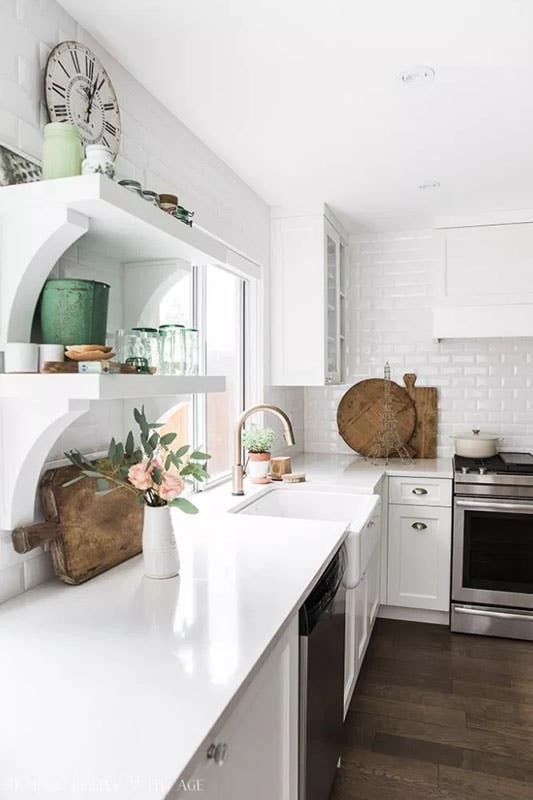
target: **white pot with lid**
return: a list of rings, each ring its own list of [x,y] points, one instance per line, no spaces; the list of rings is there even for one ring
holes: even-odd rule
[[[455,454],[461,456],[469,458],[487,458],[496,455],[498,451],[498,444],[501,438],[495,434],[483,432],[478,429],[474,429],[470,432],[451,435],[455,443]]]

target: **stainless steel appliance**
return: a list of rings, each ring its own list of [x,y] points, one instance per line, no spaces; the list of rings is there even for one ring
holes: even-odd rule
[[[344,640],[345,636],[345,590],[342,581],[346,566],[346,553],[344,545],[337,553],[301,609],[299,615],[300,637],[300,708],[299,767],[299,800],[328,800],[341,753],[343,731]]]
[[[451,631],[533,640],[533,455],[528,453],[500,453],[487,459],[473,459],[456,456],[454,460],[454,515],[452,553]]]

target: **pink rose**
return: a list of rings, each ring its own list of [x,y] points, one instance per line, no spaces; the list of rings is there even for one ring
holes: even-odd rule
[[[177,472],[173,471],[174,472],[166,472],[163,476],[163,480],[162,485],[157,488],[158,494],[163,500],[170,501],[181,495],[185,487],[184,481]]]
[[[151,469],[146,470],[146,463],[145,461],[131,466],[128,472],[128,481],[136,488],[143,491],[153,487],[153,483],[151,473]]]

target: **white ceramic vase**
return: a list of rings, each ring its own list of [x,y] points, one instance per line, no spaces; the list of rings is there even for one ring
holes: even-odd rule
[[[106,175],[112,179],[115,173],[113,158],[109,150],[104,145],[86,145],[86,156],[82,163],[82,174],[93,174],[97,173]]]
[[[146,577],[156,579],[165,579],[174,577],[179,574],[180,564],[178,551],[172,525],[169,506],[154,507],[145,505],[142,543],[143,547],[144,569]]]

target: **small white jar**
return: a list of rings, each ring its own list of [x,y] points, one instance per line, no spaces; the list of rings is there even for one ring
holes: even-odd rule
[[[103,144],[86,145],[86,156],[82,163],[82,174],[93,174],[97,173],[105,175],[112,179],[115,174],[115,169],[112,156],[109,150]]]

